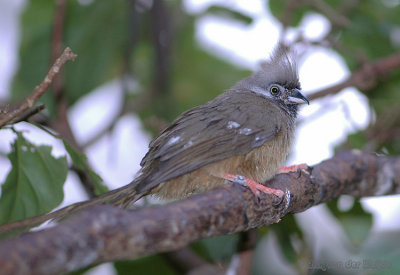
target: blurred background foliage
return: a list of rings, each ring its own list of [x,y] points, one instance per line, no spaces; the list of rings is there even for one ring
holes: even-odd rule
[[[229,3],[213,5],[201,13],[189,13],[182,8],[182,2],[177,0],[161,1],[128,0],[58,1],[33,0],[28,2],[22,17],[22,38],[20,46],[20,65],[13,82],[10,102],[13,106],[25,98],[45,75],[54,57],[54,53],[68,45],[79,57],[72,63],[66,64],[60,86],[55,85],[40,101],[46,105],[49,111],[44,117],[37,118],[37,123],[55,129],[67,140],[66,149],[73,162],[75,170],[82,174],[81,181],[89,181],[88,194],[98,194],[106,190],[101,184],[101,178],[91,170],[84,155],[84,150],[62,131],[60,108],[66,105],[67,109],[101,85],[113,79],[121,79],[124,84],[124,100],[120,110],[120,115],[131,112],[137,113],[148,130],[154,134],[183,111],[193,106],[205,103],[250,73],[233,65],[200,46],[195,38],[195,25],[197,19],[210,14],[249,26],[253,21],[252,17],[230,7]],[[398,232],[371,235],[372,215],[364,211],[360,203],[352,201],[347,209],[340,208],[340,199],[327,203],[328,208],[345,236],[345,251],[333,243],[330,253],[315,250],[315,243],[294,215],[287,216],[278,224],[257,230],[256,241],[251,242],[250,249],[254,249],[252,273],[259,274],[311,273],[316,274],[323,272],[322,267],[310,268],[310,264],[336,262],[351,259],[362,262],[365,258],[391,264],[390,268],[372,268],[365,271],[370,274],[396,274],[400,273],[398,241]],[[264,0],[264,8],[270,9],[281,25],[283,34],[289,28],[298,26],[308,13],[317,13],[327,18],[331,26],[325,37],[318,41],[308,41],[300,34],[291,44],[300,44],[310,47],[316,45],[334,49],[343,57],[351,72],[374,60],[391,55],[400,49],[400,3],[394,0],[328,0],[324,1],[312,0]],[[396,70],[375,81],[373,88],[364,91],[375,114],[368,128],[351,135],[340,147],[350,149],[354,148],[393,155],[400,155],[400,70]],[[3,186],[0,207],[1,211],[10,215],[0,215],[0,220],[4,222],[43,213],[59,204],[63,196],[61,188],[44,190],[42,175],[38,172],[34,176],[35,186],[23,179],[15,178],[12,170]],[[243,233],[235,235],[209,239],[192,244],[189,248],[205,263],[211,264],[216,272],[221,272],[229,267],[247,235]],[[116,274],[178,274],[183,271],[175,266],[180,264],[163,254],[159,254],[134,261],[115,263]],[[21,170],[36,164],[24,164],[19,152],[37,154],[40,150],[44,159],[53,158],[48,147],[38,147],[34,150],[26,150],[26,146],[34,146],[24,139],[23,133],[19,133],[9,157],[14,169]],[[7,192],[16,198],[13,204],[19,204],[18,198],[28,202],[29,212],[22,210],[12,212],[9,199],[4,198]],[[49,168],[60,175],[59,179],[65,179],[66,171],[58,166],[57,171],[45,164],[37,169],[42,172]],[[37,200],[32,194],[32,190],[42,190],[44,196],[52,197],[53,201]],[[345,274],[353,272],[351,268],[337,269],[332,268],[327,271],[332,274]],[[5,189],[15,181],[24,186],[25,191]],[[67,166],[65,159],[58,158],[54,164]],[[327,246],[336,240],[325,239]],[[275,243],[273,250],[269,249],[271,243]],[[312,224],[318,228],[318,220]],[[62,20],[57,26],[57,18]]]

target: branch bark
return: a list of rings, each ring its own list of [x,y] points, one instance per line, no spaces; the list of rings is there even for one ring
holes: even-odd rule
[[[289,207],[285,208],[285,201],[278,205],[275,196],[263,194],[255,198],[248,189],[236,184],[227,184],[210,192],[198,195],[163,206],[156,206],[143,209],[127,211],[107,205],[100,205],[89,208],[76,216],[51,228],[36,232],[31,232],[0,242],[0,269],[3,274],[58,274],[72,271],[96,263],[126,259],[133,259],[151,254],[179,249],[190,243],[204,238],[235,233],[276,223],[286,214],[301,212],[315,205],[326,202],[343,194],[347,194],[355,197],[376,196],[400,193],[400,157],[385,157],[353,150],[339,153],[332,158],[322,162],[307,171],[278,175],[267,183],[270,187],[290,190],[291,198]]]
[[[27,97],[13,110],[5,113],[0,116],[0,128],[2,127],[26,111],[31,108],[38,99],[47,91],[56,75],[58,74],[62,67],[66,62],[70,60],[74,60],[77,56],[77,55],[73,53],[68,46],[61,55],[55,62],[50,69],[48,73],[42,82],[37,86],[35,88],[29,96]]]

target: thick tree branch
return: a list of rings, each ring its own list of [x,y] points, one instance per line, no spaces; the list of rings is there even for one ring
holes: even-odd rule
[[[355,87],[365,92],[366,91],[372,88],[376,85],[377,78],[389,73],[394,69],[400,67],[400,52],[399,52],[367,64],[362,67],[353,73],[346,79],[340,83],[311,94],[307,97],[312,100],[331,94],[335,94],[348,87]]]
[[[73,53],[69,47],[67,47],[59,58],[55,62],[50,69],[48,73],[42,82],[37,86],[35,88],[30,95],[25,98],[14,110],[4,113],[0,117],[0,127],[2,127],[26,111],[33,106],[36,101],[47,91],[56,75],[58,74],[62,67],[67,61],[75,59],[77,55]]]
[[[354,151],[340,152],[334,157],[315,166],[307,172],[278,175],[267,184],[273,187],[291,191],[291,199],[289,207],[285,209],[286,200],[279,205],[275,196],[262,194],[257,198],[246,188],[236,184],[227,184],[210,192],[172,203],[165,206],[152,207],[138,210],[128,211],[106,205],[100,205],[87,209],[76,216],[52,228],[24,234],[0,243],[0,269],[3,274],[58,274],[78,269],[96,263],[126,259],[134,259],[146,255],[178,249],[194,241],[209,237],[235,233],[276,223],[286,214],[301,212],[317,204],[326,202],[343,194],[347,194],[356,197],[396,194],[400,192],[400,157],[388,157]]]

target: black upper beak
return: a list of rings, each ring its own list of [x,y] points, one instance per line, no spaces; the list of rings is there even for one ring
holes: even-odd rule
[[[298,89],[293,89],[291,90],[291,94],[288,98],[289,102],[294,104],[298,104],[305,103],[309,104],[309,101],[306,95],[305,95]]]

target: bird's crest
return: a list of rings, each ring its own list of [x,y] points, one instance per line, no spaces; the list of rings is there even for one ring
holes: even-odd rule
[[[237,83],[231,90],[250,89],[250,90],[254,87],[259,87],[265,89],[272,84],[279,84],[284,87],[288,89],[293,89],[295,88],[300,89],[300,86],[298,74],[297,65],[292,53],[288,50],[286,46],[279,44],[271,56],[269,60],[262,62],[260,68],[249,77],[242,80]]]
[[[269,78],[272,82],[280,84],[288,88],[300,88],[297,64],[292,52],[283,44],[279,44],[277,48],[274,51],[269,60],[261,63],[261,69],[254,73],[255,78]]]

